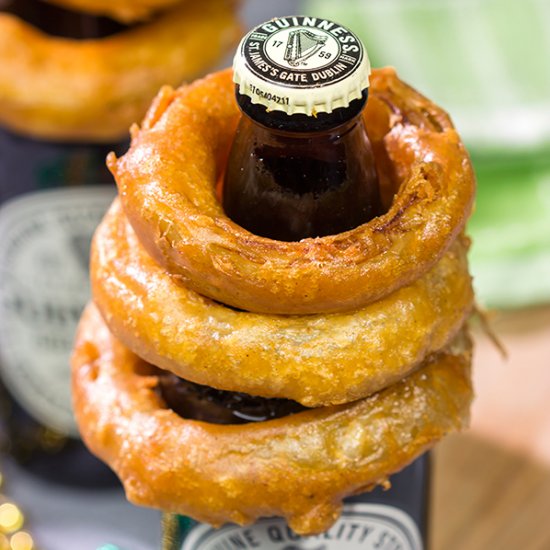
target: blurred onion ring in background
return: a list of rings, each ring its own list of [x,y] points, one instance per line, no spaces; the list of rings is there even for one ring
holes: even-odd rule
[[[45,0],[51,3],[55,4],[71,9],[95,15],[104,15],[125,23],[129,23],[147,19],[156,12],[170,7],[177,4],[181,5],[191,0]]]
[[[442,256],[462,230],[471,211],[475,189],[475,180],[468,155],[445,112],[401,81],[391,68],[373,71],[365,118],[374,149],[388,212],[346,233],[295,242],[283,242],[255,236],[228,219],[216,197],[215,187],[221,176],[239,115],[230,70],[211,75],[204,79],[175,91],[165,87],[153,104],[141,129],[135,128],[130,151],[118,160],[111,154],[108,165],[116,178],[126,215],[148,253],[192,290],[228,305],[249,311],[280,314],[306,314],[344,311],[362,307],[411,283],[430,269]]]
[[[158,265],[143,249],[127,221],[117,200],[97,230],[92,247],[91,275],[94,300],[113,334],[132,351],[147,361],[187,380],[225,390],[243,392],[264,397],[280,397],[295,400],[309,407],[347,402],[367,396],[395,382],[412,371],[430,354],[441,349],[453,339],[471,312],[473,295],[466,258],[467,240],[460,237],[433,268],[410,285],[358,310],[330,315],[285,316],[260,314],[238,311],[203,297],[188,289]]]
[[[0,123],[15,131],[43,139],[109,142],[118,140],[126,135],[131,124],[141,119],[152,99],[162,85],[169,83],[175,85],[198,76],[218,61],[237,41],[241,32],[236,18],[234,2],[227,0],[204,0],[199,3],[189,2],[174,8],[132,29],[105,38],[93,40],[70,40],[46,35],[13,15],[0,12]]]
[[[84,441],[94,453],[111,466],[123,482],[129,501],[189,516],[216,526],[229,522],[247,524],[262,516],[284,516],[294,531],[300,534],[316,534],[328,529],[338,517],[344,497],[371,489],[375,484],[384,484],[388,476],[404,467],[448,433],[461,429],[467,424],[472,393],[470,378],[471,343],[463,331],[446,350],[427,358],[421,369],[386,389],[367,398],[344,405],[314,409],[275,420],[241,425],[217,425],[182,418],[166,406],[155,389],[159,382],[153,370],[112,336],[96,308],[91,304],[82,317],[73,358],[73,391],[75,411]]]

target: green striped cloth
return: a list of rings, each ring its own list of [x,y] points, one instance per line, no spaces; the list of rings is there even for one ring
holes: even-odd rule
[[[338,0],[307,0],[304,12],[333,19],[351,28],[365,41],[373,66],[394,65],[402,78],[448,110],[473,156],[479,187],[476,212],[469,226],[474,242],[471,257],[475,285],[482,303],[491,307],[514,307],[550,301],[550,0]]]

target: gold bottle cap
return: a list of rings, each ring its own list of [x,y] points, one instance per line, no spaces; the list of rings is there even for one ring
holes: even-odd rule
[[[304,16],[287,16],[274,19],[256,27],[243,38],[237,50],[233,64],[234,80],[239,87],[239,93],[248,96],[252,102],[263,105],[269,110],[283,111],[290,115],[299,113],[311,116],[322,112],[331,113],[334,109],[348,106],[351,101],[361,98],[363,92],[369,85],[370,65],[367,53],[359,38],[347,28],[326,19]]]

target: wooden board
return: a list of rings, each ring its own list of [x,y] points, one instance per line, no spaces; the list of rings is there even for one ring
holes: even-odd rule
[[[460,435],[447,438],[435,451],[431,531],[432,541],[431,550],[550,550],[550,467],[538,464],[522,455],[513,453],[471,435]]]

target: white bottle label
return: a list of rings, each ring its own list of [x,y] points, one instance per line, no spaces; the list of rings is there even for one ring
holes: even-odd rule
[[[382,550],[422,550],[423,546],[418,528],[409,515],[397,508],[378,504],[355,503],[346,505],[340,518],[328,531],[320,535],[308,537],[300,537],[290,530],[283,519],[277,518],[262,519],[250,527],[227,525],[217,530],[205,524],[200,524],[193,528],[185,540],[181,550],[252,550],[257,548],[264,550]]]
[[[90,241],[95,229],[115,195],[114,188],[107,185],[70,188],[61,188],[22,195],[3,204],[0,208],[0,365],[3,383],[24,408],[42,424],[71,435],[78,435],[71,405],[69,360],[73,344],[75,329],[81,312],[89,298],[88,258]]]

